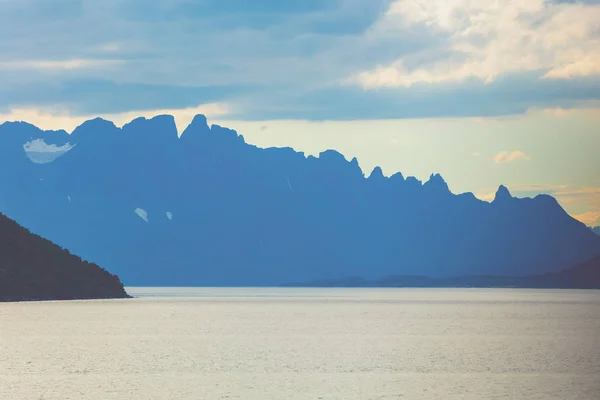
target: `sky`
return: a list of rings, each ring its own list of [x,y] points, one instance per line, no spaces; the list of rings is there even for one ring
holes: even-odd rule
[[[312,0],[296,1],[262,0],[0,0],[0,111],[0,120],[24,120],[45,129],[73,129],[85,120],[99,115],[122,125],[138,116],[173,114],[181,132],[196,113],[206,114],[210,122],[236,129],[249,142],[263,147],[288,145],[312,155],[332,147],[349,158],[357,157],[366,176],[378,164],[388,176],[397,171],[426,181],[431,173],[441,173],[455,194],[468,191],[490,201],[498,185],[504,184],[518,197],[552,193],[569,213],[589,225],[600,224],[600,0]]]

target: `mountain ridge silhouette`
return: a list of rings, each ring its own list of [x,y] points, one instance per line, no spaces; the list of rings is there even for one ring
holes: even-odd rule
[[[600,255],[571,267],[563,269],[557,272],[535,275],[529,275],[517,277],[509,276],[478,275],[443,277],[431,277],[415,275],[401,276],[389,276],[371,281],[366,280],[360,277],[351,277],[330,280],[324,279],[310,282],[292,283],[281,284],[282,287],[377,287],[448,288],[466,287],[489,288],[524,288],[531,289],[535,288],[546,289],[600,289]]]
[[[552,196],[543,195],[522,199],[513,197],[505,186],[500,186],[492,203],[479,200],[472,193],[452,194],[442,176],[434,172],[426,182],[397,173],[386,178],[378,166],[366,177],[355,157],[349,161],[334,149],[321,152],[317,158],[286,147],[264,149],[247,143],[236,131],[213,124],[209,126],[206,117],[198,114],[178,137],[174,117],[163,115],[148,119],[140,117],[118,128],[114,123],[98,118],[84,122],[69,134],[63,131],[44,131],[25,123],[0,124],[0,210],[29,229],[118,274],[127,285],[149,286],[174,285],[259,286],[353,276],[375,279],[382,276],[419,274],[433,276],[485,274],[513,276],[553,272],[600,255],[600,238],[565,212]],[[48,144],[74,146],[51,162],[37,165],[25,156],[23,145],[39,138]]]

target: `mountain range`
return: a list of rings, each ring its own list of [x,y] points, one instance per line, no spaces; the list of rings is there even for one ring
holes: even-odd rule
[[[85,258],[102,265],[131,286],[261,286],[358,276],[371,280],[394,275],[424,275],[432,277],[467,275],[521,276],[554,272],[600,256],[600,237],[566,213],[552,196],[544,195],[522,199],[513,197],[505,186],[500,186],[492,203],[479,200],[472,193],[452,194],[442,176],[433,173],[426,183],[398,173],[386,178],[378,167],[366,177],[355,158],[349,161],[333,149],[323,152],[317,157],[307,156],[290,148],[261,148],[248,144],[238,132],[216,125],[209,126],[205,117],[198,114],[179,137],[173,117],[165,115],[150,119],[138,118],[120,128],[100,118],[85,122],[72,132],[43,130],[22,121],[0,124],[0,210],[32,231]]]
[[[129,298],[118,277],[111,274],[97,265],[87,262],[50,242],[30,232],[0,213],[0,301],[51,300]]]
[[[375,287],[446,288],[471,287],[484,288],[511,288],[564,289],[600,289],[600,255],[590,260],[578,264],[572,267],[556,272],[535,275],[519,276],[501,276],[479,275],[444,277],[431,277],[414,275],[404,276],[389,276],[371,281],[358,277],[350,277],[343,279],[320,280],[302,283],[289,283],[280,285],[286,287]]]

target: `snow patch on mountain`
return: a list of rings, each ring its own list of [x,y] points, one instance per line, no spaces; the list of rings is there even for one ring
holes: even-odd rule
[[[27,142],[22,146],[27,156],[33,163],[42,164],[51,163],[71,150],[76,146],[69,143],[59,146],[52,144],[48,144],[42,139],[36,139]]]
[[[148,214],[146,210],[140,208],[136,208],[134,211],[137,215],[147,223],[148,223]]]

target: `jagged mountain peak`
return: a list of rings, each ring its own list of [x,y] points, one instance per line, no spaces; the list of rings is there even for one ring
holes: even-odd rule
[[[142,116],[135,118],[128,123],[126,123],[122,128],[129,127],[139,125],[152,125],[158,127],[170,129],[175,126],[175,119],[173,115],[167,114],[162,114],[147,118]]]
[[[423,186],[428,188],[432,188],[437,191],[450,193],[449,187],[448,186],[446,182],[443,178],[439,173],[432,173],[430,176],[429,180],[423,184]]]
[[[9,128],[19,128],[32,129],[37,131],[41,131],[41,129],[34,125],[30,123],[23,121],[6,121],[2,123],[0,123],[0,127]]]
[[[181,135],[181,139],[186,140],[203,135],[210,134],[211,129],[208,124],[206,116],[201,114],[196,114],[193,118],[189,125],[185,128]]]
[[[321,151],[318,156],[319,159],[323,160],[336,162],[337,161],[345,163],[347,163],[347,161],[344,155],[333,149],[326,149],[328,150]]]
[[[0,124],[0,128],[7,129],[25,136],[29,135],[60,136],[64,136],[68,134],[64,129],[54,130],[44,130],[31,123],[23,121],[7,121]]]
[[[97,135],[101,134],[104,135],[112,133],[119,131],[119,128],[111,121],[99,117],[97,118],[91,119],[84,122],[73,130],[71,137],[79,139],[80,138],[84,138],[93,135]]]
[[[408,176],[407,178],[406,176],[405,182],[414,187],[420,187],[423,185],[422,181],[413,176]]]
[[[553,196],[546,194],[539,194],[534,197],[534,201],[535,200],[539,202],[542,201],[548,204],[555,205],[560,207],[559,203],[558,202]]]
[[[196,114],[188,126],[204,126],[208,127],[208,123],[207,118],[204,114]]]
[[[229,144],[237,143],[237,145],[246,144],[244,137],[236,131],[216,124],[209,126],[206,116],[201,114],[197,114],[188,126],[182,133],[180,137],[183,143],[194,142],[201,142],[209,146],[218,146],[224,148]]]
[[[165,115],[158,115],[148,119],[144,117],[139,117],[126,124],[122,127],[122,131],[127,134],[130,133],[136,134],[146,138],[155,139],[159,137],[175,140],[178,140],[178,133],[175,118],[171,115],[163,114]]]
[[[246,144],[244,136],[235,130],[215,124],[212,124],[210,128],[211,133],[212,133],[216,136],[228,141],[235,142],[242,144]]]
[[[396,182],[404,182],[405,179],[404,178],[403,174],[400,172],[396,172],[390,176],[390,180]]]
[[[513,199],[513,197],[507,187],[503,185],[500,185],[497,190],[494,198],[493,203],[496,203],[508,200]]]
[[[382,169],[378,166],[376,166],[372,171],[369,176],[368,179],[370,180],[377,181],[381,181],[386,179],[386,178],[383,173]]]
[[[362,170],[359,165],[358,161],[355,157],[348,161],[345,156],[336,150],[330,149],[319,152],[318,157],[308,156],[307,159],[312,160],[317,160],[318,164],[325,170],[331,171],[335,173],[347,173],[351,175],[357,174],[362,176],[363,174]],[[292,152],[297,154],[299,153],[292,149]]]

